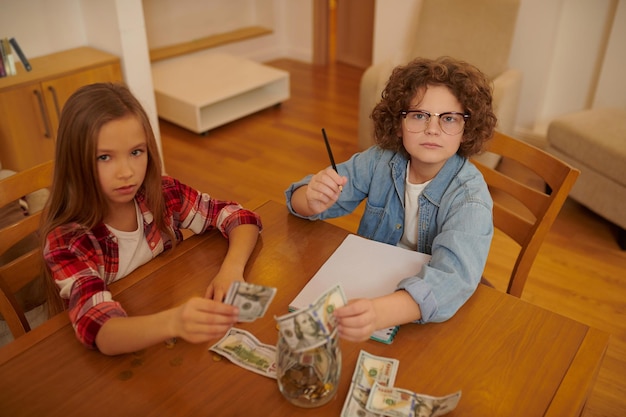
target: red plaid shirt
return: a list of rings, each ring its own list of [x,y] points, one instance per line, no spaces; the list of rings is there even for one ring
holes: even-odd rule
[[[60,290],[61,297],[68,301],[69,316],[79,340],[88,347],[95,348],[95,338],[102,325],[110,318],[128,316],[120,304],[112,299],[107,287],[116,278],[119,258],[117,241],[113,233],[102,223],[89,230],[77,223],[63,225],[55,229],[48,235],[43,255]],[[197,234],[217,228],[227,239],[232,228],[242,224],[256,224],[261,231],[261,218],[255,213],[244,209],[235,202],[216,200],[170,177],[163,176],[163,192],[165,197],[167,214],[178,241],[182,240],[181,229],[189,229]],[[173,246],[168,236],[161,233],[154,224],[152,215],[145,203],[145,195],[141,190],[135,197],[143,216],[144,235],[152,252],[153,258]]]

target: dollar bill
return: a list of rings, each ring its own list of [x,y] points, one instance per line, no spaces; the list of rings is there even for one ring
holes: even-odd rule
[[[461,397],[461,391],[442,397],[434,397],[422,394],[418,394],[409,390],[393,387],[380,385],[376,381],[371,389],[367,402],[366,408],[369,412],[391,417],[434,417],[441,416],[455,409]]]
[[[267,310],[276,293],[276,288],[238,281],[234,281],[230,286],[223,303],[233,305],[239,308],[239,315],[238,320],[241,322],[251,322],[259,318],[263,317]]]
[[[370,389],[376,381],[381,386],[393,386],[399,365],[398,359],[375,356],[361,349],[353,377],[353,381],[360,387],[366,389]]]
[[[332,333],[336,325],[336,320],[333,314],[334,310],[346,304],[347,300],[342,288],[339,284],[324,292],[313,304],[312,313],[317,319],[322,322],[328,334]]]
[[[337,284],[326,291],[312,304],[306,308],[295,311],[276,318],[277,323],[282,336],[290,348],[296,352],[301,352],[318,347],[326,343],[332,334],[336,326],[333,314],[334,310],[346,304],[347,300],[341,286]]]
[[[276,379],[276,347],[272,345],[263,344],[250,333],[244,330],[236,328],[231,328],[228,333],[214,345],[209,348],[209,350],[225,357],[235,364],[246,369],[265,376]]]
[[[377,356],[371,354],[361,349],[353,374],[349,390],[341,412],[341,417],[376,417],[380,415],[366,409],[367,402],[369,397],[372,386],[377,382],[383,386],[393,386],[400,362],[396,359]]]

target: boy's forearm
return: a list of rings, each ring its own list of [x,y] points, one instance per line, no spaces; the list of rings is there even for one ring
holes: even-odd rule
[[[303,185],[295,190],[292,194],[291,201],[291,206],[294,211],[300,215],[306,217],[310,216],[314,214],[310,209],[306,197],[306,192],[308,185]]]
[[[413,322],[421,318],[421,314],[420,307],[410,295],[410,294],[402,289],[391,294],[373,299],[377,317],[376,329],[380,329]]]

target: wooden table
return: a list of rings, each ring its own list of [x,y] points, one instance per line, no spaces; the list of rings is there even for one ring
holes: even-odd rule
[[[438,396],[462,390],[462,399],[452,416],[578,416],[583,407],[608,344],[608,335],[485,286],[479,286],[475,295],[446,323],[402,326],[392,345],[371,341],[360,343],[341,342],[343,365],[340,385],[336,399],[318,409],[302,409],[288,403],[279,393],[276,381],[241,368],[224,359],[218,360],[207,344],[193,345],[180,340],[172,347],[161,344],[136,353],[111,357],[84,348],[76,339],[64,313],[0,350],[0,414],[14,416],[211,416],[242,416],[339,415],[348,390],[359,350],[363,349],[375,355],[397,358],[400,363],[395,385],[415,392]],[[273,316],[286,313],[288,304],[346,236],[346,231],[324,222],[311,222],[290,216],[283,204],[268,202],[257,208],[265,227],[246,273],[247,281],[278,287],[278,292],[265,317],[253,323],[241,323],[236,326],[250,331],[263,343],[274,344],[278,338]],[[178,304],[194,294],[202,294],[225,254],[227,243],[217,232],[188,238],[173,252],[159,257],[112,286],[112,291],[131,315],[152,313]]]

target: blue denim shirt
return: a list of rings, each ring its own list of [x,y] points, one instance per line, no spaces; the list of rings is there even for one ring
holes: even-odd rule
[[[406,290],[419,305],[422,316],[420,323],[445,321],[454,315],[473,293],[481,279],[493,235],[492,200],[483,176],[472,163],[460,156],[454,155],[445,164],[440,171],[425,188],[419,198],[419,225],[417,251],[433,256],[416,276],[404,278],[396,288]],[[337,202],[325,212],[307,218],[311,220],[334,218],[350,213],[366,198],[365,210],[357,232],[360,236],[397,246],[403,233],[404,219],[405,182],[408,160],[403,155],[374,146],[352,157],[347,161],[336,166],[339,174],[349,178]],[[285,192],[288,207],[291,213],[301,218],[291,207],[291,197],[294,190],[310,182],[312,174],[293,184]]]

